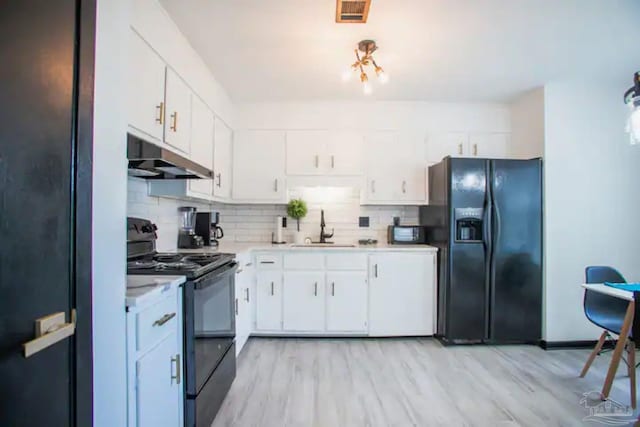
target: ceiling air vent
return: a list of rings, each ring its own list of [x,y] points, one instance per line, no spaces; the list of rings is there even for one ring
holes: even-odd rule
[[[337,0],[336,5],[336,22],[341,23],[366,23],[369,11],[371,0]]]

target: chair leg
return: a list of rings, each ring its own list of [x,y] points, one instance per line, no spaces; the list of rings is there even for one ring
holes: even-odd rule
[[[628,363],[628,372],[630,380],[631,407],[635,410],[637,405],[636,390],[635,350],[635,343],[629,339],[627,343]]]
[[[584,366],[580,374],[580,377],[584,377],[598,354],[601,350],[606,339],[607,335],[607,331],[603,331],[595,347],[591,353]]]
[[[619,363],[625,347],[625,338],[628,337],[633,321],[635,310],[635,302],[633,300],[629,302],[619,336],[619,338],[613,353],[601,393],[601,398],[604,400],[608,398]]]

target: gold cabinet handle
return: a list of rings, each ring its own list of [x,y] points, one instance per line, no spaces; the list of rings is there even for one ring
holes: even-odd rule
[[[463,145],[464,144],[460,143],[458,145],[458,154],[461,155],[463,154]]]
[[[176,353],[175,357],[171,358],[172,363],[175,363],[175,367],[176,371],[175,375],[172,375],[171,378],[176,380],[176,384],[180,384],[181,382],[181,370],[180,355]]]
[[[75,333],[76,317],[75,308],[71,312],[71,323],[65,323],[65,313],[61,312],[55,313],[35,320],[35,339],[34,339],[23,344],[24,356],[27,358],[72,335]]]
[[[173,313],[169,313],[164,315],[159,319],[155,320],[152,326],[161,326],[165,324],[170,320],[176,316],[176,314],[174,311]]]
[[[173,132],[177,132],[177,125],[178,117],[178,113],[176,110],[171,116],[173,123],[170,127],[170,128]]]
[[[163,124],[164,120],[164,102],[160,102],[160,104],[156,106],[156,108],[158,111],[158,117],[156,117],[156,122],[160,124]]]
[[[479,155],[478,154],[477,144],[474,144],[473,147],[473,155],[475,156]]]

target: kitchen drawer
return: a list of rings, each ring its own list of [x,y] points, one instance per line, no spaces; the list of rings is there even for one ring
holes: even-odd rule
[[[256,255],[256,265],[259,270],[270,270],[281,269],[282,265],[282,258],[280,254],[276,253],[261,253]]]
[[[327,254],[326,258],[327,270],[362,270],[367,271],[367,253],[333,253]]]
[[[172,295],[160,301],[156,304],[144,310],[136,315],[137,345],[137,350],[140,351],[151,347],[173,331],[177,331],[177,321],[178,317],[177,308],[177,298],[174,292]]]
[[[284,255],[284,269],[289,270],[324,270],[325,266],[324,259],[324,254],[310,253],[289,253]]]

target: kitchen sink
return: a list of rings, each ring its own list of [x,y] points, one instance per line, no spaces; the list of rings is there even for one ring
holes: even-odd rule
[[[289,247],[296,248],[312,248],[316,247],[327,248],[355,248],[356,246],[357,245],[349,244],[345,244],[323,243],[309,243],[307,244],[293,244]]]

